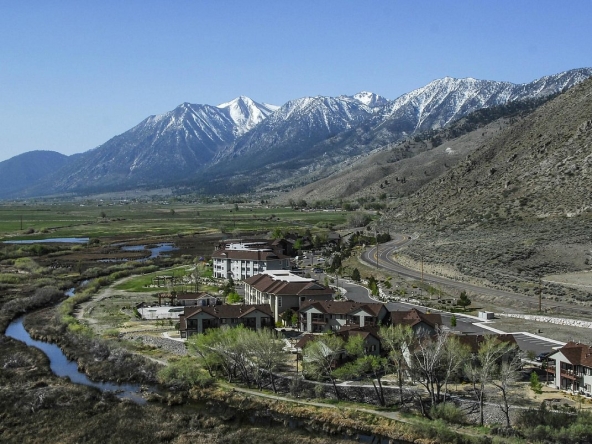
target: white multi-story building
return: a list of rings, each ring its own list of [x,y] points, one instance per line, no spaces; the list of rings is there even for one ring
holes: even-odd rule
[[[558,389],[584,394],[589,396],[592,395],[592,347],[588,345],[573,342],[569,342],[548,357],[548,362],[547,371],[553,375],[554,380],[554,384]]]
[[[270,270],[290,270],[290,258],[282,254],[276,252],[267,244],[263,242],[254,242],[246,243],[238,242],[236,243],[229,243],[214,252],[212,256],[213,264],[213,276],[217,278],[223,278],[227,279],[231,277],[235,280],[243,280],[260,273]]]
[[[312,301],[331,301],[333,298],[333,290],[330,288],[318,283],[314,279],[302,277],[286,271],[266,271],[249,278],[244,281],[245,294],[245,303],[250,304],[269,304],[274,316],[275,322],[279,321],[281,314],[290,309],[296,314],[301,306]]]

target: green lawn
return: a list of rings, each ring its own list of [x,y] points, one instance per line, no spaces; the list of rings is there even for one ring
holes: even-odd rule
[[[188,265],[175,268],[157,272],[136,276],[122,283],[115,286],[116,289],[132,292],[145,292],[149,291],[158,292],[163,292],[168,290],[167,287],[149,287],[152,283],[155,276],[170,276],[181,277],[190,274]],[[181,289],[179,286],[177,290]]]
[[[59,203],[36,202],[24,204],[8,204],[0,205],[0,238],[16,238],[39,239],[53,237],[103,237],[124,236],[131,237],[199,233],[214,231],[239,232],[266,232],[276,228],[294,230],[310,228],[312,232],[324,229],[329,225],[337,226],[345,223],[347,216],[345,212],[312,211],[306,212],[282,207],[270,208],[254,205],[240,205],[238,211],[231,204],[173,204],[169,205],[154,203],[109,204],[98,201],[86,201],[82,203]]]

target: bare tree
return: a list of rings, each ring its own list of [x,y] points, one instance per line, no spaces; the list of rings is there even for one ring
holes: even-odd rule
[[[417,339],[411,346],[411,370],[418,381],[427,391],[432,405],[436,405],[439,400],[439,389],[441,385],[439,381],[442,371],[443,364],[445,367],[446,349],[446,343],[448,339],[448,333],[440,329],[435,336],[431,337],[427,336]]]
[[[448,391],[448,382],[454,377],[461,373],[464,364],[470,356],[470,351],[468,346],[461,344],[459,340],[454,335],[450,335],[445,345],[442,369],[443,377],[439,379],[439,383],[444,385],[444,402],[446,402]],[[440,393],[440,389],[442,385],[440,385],[437,392]]]
[[[465,373],[472,383],[474,394],[479,404],[480,419],[478,423],[482,426],[484,423],[484,402],[487,392],[487,383],[490,382],[497,369],[497,367],[501,362],[502,358],[512,349],[512,345],[506,342],[501,341],[496,337],[492,335],[487,335],[479,347],[477,354],[473,356],[470,362],[465,365]]]
[[[344,343],[342,339],[332,334],[326,334],[321,336],[316,340],[307,344],[303,350],[303,357],[304,373],[314,379],[320,380],[325,378],[329,378],[333,386],[336,398],[340,399],[333,372],[334,367],[344,350]]]
[[[414,337],[414,333],[410,326],[398,324],[398,325],[385,327],[385,326],[380,327],[379,334],[382,346],[388,351],[388,358],[397,373],[397,378],[399,389],[399,403],[403,404],[403,387],[405,376],[404,372],[408,366],[405,357],[409,351],[409,347]]]
[[[511,427],[510,410],[512,396],[513,390],[516,386],[520,378],[520,372],[522,365],[522,358],[518,348],[515,346],[508,349],[507,353],[508,359],[502,361],[494,375],[494,376],[491,382],[498,389],[500,405],[499,406],[505,416],[507,428]]]

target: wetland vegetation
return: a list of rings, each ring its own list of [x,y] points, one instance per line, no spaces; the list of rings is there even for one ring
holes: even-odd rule
[[[359,439],[393,439],[399,442],[505,442],[505,438],[486,436],[488,431],[463,426],[459,434],[444,422],[446,412],[437,413],[442,419],[427,422],[398,408],[381,409],[382,416],[362,411],[368,408],[346,401],[316,400],[327,408],[309,404],[295,404],[281,399],[259,398],[211,377],[205,369],[197,367],[194,355],[182,357],[137,337],[160,337],[163,332],[175,336],[175,326],[172,322],[138,320],[134,308],[142,302],[156,302],[155,293],[164,290],[152,286],[155,276],[178,276],[178,285],[166,290],[182,291],[188,287],[183,278],[193,276],[196,264],[203,282],[212,280],[206,262],[216,243],[225,238],[288,231],[323,235],[331,228],[347,228],[348,212],[283,207],[273,208],[257,203],[193,203],[172,200],[168,202],[92,201],[65,203],[48,201],[7,204],[0,207],[0,234],[4,240],[52,238],[89,237],[86,243],[41,243],[3,244],[0,248],[0,331],[4,332],[11,321],[26,313],[24,325],[32,337],[57,344],[92,380],[133,383],[144,387],[160,385],[161,393],[146,394],[147,405],[119,399],[116,394],[76,384],[52,374],[47,357],[36,349],[0,334],[0,439],[4,442],[49,442],[97,442],[243,442],[320,443]],[[151,246],[162,243],[173,243],[177,249],[164,256],[150,258],[150,250],[140,248],[122,249],[122,246]],[[359,269],[366,279],[372,271],[355,262],[355,254],[345,259],[340,271]],[[394,289],[407,283],[385,277],[380,280],[391,283]],[[221,287],[211,282],[199,290],[219,291]],[[76,295],[66,299],[65,291],[76,286]],[[530,421],[524,428],[551,427]],[[288,387],[283,393],[298,392],[298,387]],[[585,434],[580,420],[573,423]],[[314,390],[306,396],[316,397]]]

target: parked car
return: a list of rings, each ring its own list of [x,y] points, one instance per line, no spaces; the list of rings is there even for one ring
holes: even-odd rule
[[[321,273],[324,271],[320,268],[314,268],[313,271],[315,273]]]
[[[552,353],[553,352],[545,352],[541,353],[535,357],[535,360],[541,362],[546,360]]]

